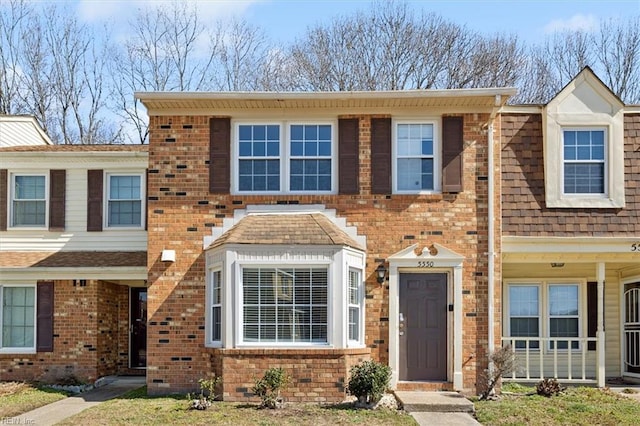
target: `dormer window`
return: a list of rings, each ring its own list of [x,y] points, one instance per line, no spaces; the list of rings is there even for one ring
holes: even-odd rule
[[[563,129],[563,153],[564,159],[563,186],[565,195],[598,194],[606,195],[606,172],[607,168],[606,159],[606,129]]]

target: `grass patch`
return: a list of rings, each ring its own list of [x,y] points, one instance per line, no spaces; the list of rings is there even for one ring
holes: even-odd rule
[[[68,394],[66,392],[45,388],[40,388],[21,382],[0,382],[0,419],[6,417],[13,417],[50,403],[66,398]]]
[[[184,396],[151,397],[146,395],[146,388],[141,388],[82,412],[63,421],[60,425],[90,424],[95,425],[120,425],[124,424],[147,425],[171,424],[208,425],[214,424],[231,425],[341,425],[357,424],[378,425],[416,425],[414,419],[409,415],[401,411],[385,410],[362,410],[352,409],[350,404],[342,404],[321,406],[317,404],[287,404],[285,408],[276,410],[258,409],[258,404],[216,402],[207,410],[188,410],[189,403]]]
[[[476,415],[478,421],[485,425],[612,425],[636,425],[640,416],[640,404],[636,401],[631,400],[618,395],[611,391],[594,388],[580,387],[568,389],[560,395],[549,398],[537,395],[514,394],[501,396],[498,401],[475,401]]]

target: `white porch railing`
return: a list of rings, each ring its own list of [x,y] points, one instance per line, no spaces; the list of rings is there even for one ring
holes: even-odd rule
[[[510,345],[516,355],[516,367],[511,376],[503,377],[503,381],[538,381],[544,378],[555,378],[565,382],[588,383],[597,383],[596,377],[597,369],[597,354],[596,350],[589,351],[589,341],[597,345],[597,338],[593,337],[572,338],[566,337],[551,338],[545,337],[502,337],[503,346]],[[566,347],[574,347],[570,350]]]

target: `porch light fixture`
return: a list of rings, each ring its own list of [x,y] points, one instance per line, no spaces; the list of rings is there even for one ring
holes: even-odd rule
[[[381,284],[385,281],[387,270],[384,265],[384,263],[380,263],[376,269],[377,281],[380,285]]]
[[[164,262],[175,262],[176,258],[176,255],[175,250],[171,250],[163,249],[162,252],[161,257],[161,261]]]
[[[552,262],[551,265],[552,268],[560,268],[564,267],[565,263],[562,263]]]

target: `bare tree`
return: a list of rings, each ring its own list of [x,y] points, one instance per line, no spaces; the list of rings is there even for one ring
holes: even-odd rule
[[[12,114],[23,110],[23,106],[20,101],[21,78],[20,49],[20,38],[22,34],[21,28],[32,12],[24,0],[9,0],[5,5],[0,14],[0,114]]]
[[[145,111],[132,94],[136,91],[175,91],[206,90],[211,88],[211,70],[213,59],[213,52],[209,49],[199,49],[205,39],[205,28],[199,20],[196,6],[186,3],[174,2],[167,5],[158,5],[152,9],[141,10],[131,25],[132,35],[119,50],[111,65],[111,73],[114,77],[113,91],[112,96],[115,101],[114,110],[128,125],[134,128],[137,136],[132,142],[145,143],[148,135],[147,119]]]
[[[601,22],[599,31],[595,33],[592,39],[594,54],[603,72],[602,77],[611,90],[628,103],[640,103],[640,17],[638,16],[623,23],[610,20]]]

